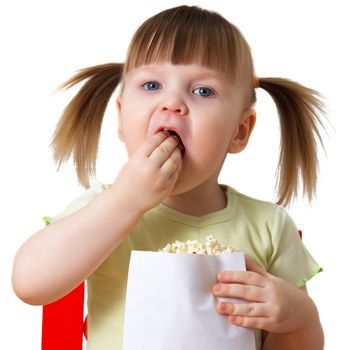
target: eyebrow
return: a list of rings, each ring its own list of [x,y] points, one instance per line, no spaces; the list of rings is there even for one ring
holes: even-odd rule
[[[210,69],[203,68],[204,72],[198,71],[191,73],[190,73],[192,78],[195,80],[208,79],[213,79],[218,80],[225,79],[225,77],[219,72],[208,70]],[[147,65],[149,66],[144,66],[138,67],[140,75],[145,73],[148,74],[158,74],[167,73],[169,72],[164,72],[164,70],[161,66],[151,65]]]

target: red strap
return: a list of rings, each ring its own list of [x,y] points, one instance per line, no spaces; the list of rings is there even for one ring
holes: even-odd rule
[[[83,330],[84,300],[84,281],[78,287],[64,297],[50,304],[43,306],[42,337],[42,350],[82,350]]]
[[[297,231],[299,232],[299,235],[302,240],[302,231],[301,230]]]
[[[83,325],[83,331],[86,341],[88,338],[88,316],[87,314]]]

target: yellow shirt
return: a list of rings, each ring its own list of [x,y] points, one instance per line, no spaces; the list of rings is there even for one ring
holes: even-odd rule
[[[309,253],[300,239],[297,228],[283,207],[248,197],[227,186],[221,186],[226,189],[227,199],[227,205],[225,209],[200,217],[186,215],[161,205],[147,212],[138,225],[131,233],[113,252],[88,279],[88,335],[87,350],[122,350],[124,313],[129,262],[131,250],[157,251],[167,244],[178,240],[183,241],[196,239],[204,243],[206,236],[211,235],[224,245],[231,245],[249,255],[265,270],[274,275],[284,279],[299,287],[305,286],[306,281],[322,270]],[[80,209],[88,203],[107,187],[101,184],[96,184],[68,206],[64,211],[54,218],[46,218],[46,223],[51,223]],[[256,349],[261,349],[261,331],[256,331]]]

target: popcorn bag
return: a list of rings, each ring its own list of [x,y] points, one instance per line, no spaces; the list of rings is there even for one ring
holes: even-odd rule
[[[216,301],[227,299],[214,297],[211,291],[216,281],[217,272],[225,270],[245,270],[245,261],[243,252],[234,252],[232,248],[219,245],[210,235],[205,248],[198,241],[178,242],[168,245],[159,252],[131,251],[126,299],[124,327],[123,350],[215,350],[255,350],[255,334],[253,330],[231,325],[226,317],[216,311]]]

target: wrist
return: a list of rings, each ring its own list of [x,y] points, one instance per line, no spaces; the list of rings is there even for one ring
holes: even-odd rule
[[[316,306],[313,300],[312,299],[306,292],[302,291],[303,294],[305,299],[303,307],[304,307],[304,313],[300,323],[299,323],[297,328],[290,333],[298,333],[302,334],[307,333],[315,327],[315,325],[320,325],[320,321],[318,311]]]
[[[140,205],[143,201],[138,200],[136,195],[132,193],[128,187],[115,181],[106,191],[108,190],[109,195],[116,206],[123,209],[123,211],[131,214],[132,213],[137,217],[142,217],[147,210]]]
[[[264,350],[273,350],[277,349],[290,350],[322,350],[324,347],[324,336],[318,313],[316,305],[306,292],[301,290],[299,295],[302,299],[303,311],[298,317],[298,322],[293,328],[286,332],[282,333],[274,333],[272,332],[268,333],[265,339],[263,347]]]
[[[324,335],[316,305],[306,292],[305,295],[305,312],[299,323],[297,328],[290,332],[285,334],[286,340],[292,344],[298,347],[299,350],[322,350],[324,347]]]

